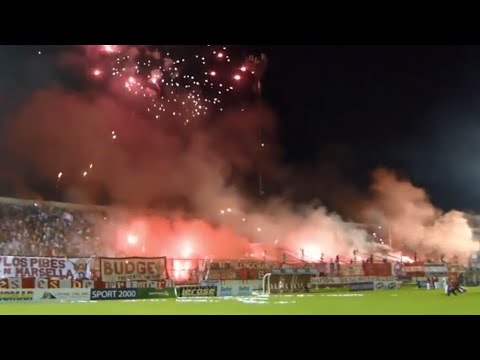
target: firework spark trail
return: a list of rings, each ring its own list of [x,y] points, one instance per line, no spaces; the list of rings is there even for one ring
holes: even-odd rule
[[[87,52],[93,59],[94,65],[91,71],[95,78],[117,83],[128,93],[141,99],[146,99],[145,106],[151,117],[158,119],[168,110],[168,103],[179,102],[178,111],[172,112],[172,116],[176,116],[186,125],[196,117],[205,116],[210,108],[214,108],[219,111],[224,111],[222,106],[224,98],[238,96],[240,90],[250,87],[255,72],[253,65],[243,59],[232,60],[228,53],[227,47],[219,47],[208,46],[189,56],[177,57],[170,51],[160,49],[147,46],[133,46],[104,45],[100,46],[89,46]]]
[[[152,119],[159,120],[175,118],[180,123],[186,126],[199,121],[213,111],[223,111],[225,100],[235,101],[235,97],[241,97],[259,75],[255,75],[256,65],[249,59],[231,58],[226,46],[203,46],[182,56],[161,47],[122,45],[97,45],[95,46],[84,46],[86,57],[79,61],[88,63],[88,71],[96,82],[106,83],[109,88],[132,101],[134,106]],[[112,129],[112,140],[117,140],[117,129]],[[85,177],[88,173],[82,170],[82,176]],[[259,146],[265,147],[262,140]]]

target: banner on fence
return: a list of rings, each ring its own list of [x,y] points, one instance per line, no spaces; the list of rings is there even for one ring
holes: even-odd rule
[[[63,279],[41,278],[7,278],[5,279],[0,279],[0,289],[31,289],[36,288],[43,289],[54,288],[52,289],[61,288],[90,288],[94,287],[94,281],[86,279]]]
[[[446,264],[426,264],[425,267],[425,273],[438,274],[446,274],[449,270]]]
[[[83,288],[77,289],[36,289],[0,290],[0,301],[64,301],[86,301],[90,300],[90,289]]]
[[[41,278],[35,278],[35,288],[47,289],[48,288],[72,288],[72,280],[70,279],[61,279]]]
[[[388,276],[393,276],[391,264],[386,262],[382,262],[380,263],[367,263],[363,264],[363,269],[365,277],[366,276],[381,276],[383,277]]]
[[[155,288],[123,288],[121,289],[91,289],[90,296],[90,300],[125,300],[148,299],[176,298],[176,292],[175,288],[153,289]]]
[[[265,262],[263,261],[237,261],[239,262],[234,262],[234,267],[238,269],[248,269],[263,270],[267,270],[272,269],[276,267],[276,262],[270,261]]]
[[[415,273],[413,272],[420,273],[424,273],[426,269],[425,266],[421,265],[407,265],[403,267],[405,268],[404,269],[405,273]]]
[[[167,279],[166,264],[166,257],[159,257],[157,258],[100,258],[100,268],[102,280],[106,282],[123,281],[156,280]]]
[[[231,286],[225,285],[227,286],[218,286],[218,296],[224,297],[231,296],[251,296],[253,291],[252,286],[250,285],[229,285]]]
[[[220,286],[222,283],[222,281],[220,280],[203,280],[200,282],[200,286]]]
[[[372,282],[365,282],[363,283],[353,283],[349,284],[349,290],[352,291],[369,291],[374,290],[374,283]]]
[[[221,269],[217,270],[210,270],[208,274],[208,279],[211,280],[233,280],[237,278],[237,274],[235,270],[231,269]]]
[[[71,287],[74,288],[94,288],[94,282],[93,280],[83,279],[80,279],[76,280],[71,280]]]
[[[90,289],[86,288],[71,288],[69,289],[48,289],[42,290],[38,289],[34,290],[34,296],[33,301],[40,301],[90,301]]]
[[[397,276],[405,276],[406,274],[406,272],[404,264],[401,262],[398,261],[396,262],[391,263],[392,271],[392,275]]]
[[[230,296],[236,296],[236,294],[234,295],[235,289],[234,291],[235,287],[233,286],[218,286],[218,296],[225,297]]]
[[[90,276],[90,258],[59,258],[37,257],[4,256],[0,256],[0,277],[6,278],[13,277],[56,277],[63,278],[67,277],[72,278],[84,278]]]
[[[217,296],[217,292],[218,288],[215,286],[185,286],[181,287],[177,287],[177,295],[180,297],[212,297]]]
[[[151,288],[140,288],[142,289],[138,289],[137,293],[138,299],[155,299],[172,298],[177,298],[176,289],[174,288],[155,289]]]
[[[98,289],[90,289],[90,300],[129,300],[138,299],[138,289]]]
[[[28,290],[22,289],[17,290],[11,289],[13,290],[0,290],[0,302],[9,301],[15,302],[16,301],[33,301],[34,294],[34,290]]]
[[[272,269],[271,271],[272,275],[290,274],[305,275],[316,275],[318,274],[318,270],[316,269],[302,268],[291,269],[293,268],[289,269]]]
[[[364,272],[363,268],[361,264],[349,264],[345,265],[341,265],[340,268],[339,274],[342,276],[361,276],[365,275]]]
[[[365,276],[357,276],[353,277],[313,277],[309,280],[311,285],[344,285],[352,283],[372,282],[377,281],[396,281],[396,277],[387,277]]]
[[[0,289],[17,289],[24,288],[22,281],[24,279],[16,277],[14,277],[10,278],[0,279]]]
[[[396,289],[400,286],[401,282],[395,281],[375,281],[374,284],[374,290],[392,290]]]
[[[77,280],[69,279],[63,279],[41,278],[33,279],[35,288],[46,289],[51,289],[62,288],[66,289],[71,288],[93,288],[94,281],[85,279],[75,279]],[[22,280],[23,288],[27,288],[26,283],[30,282],[25,279]]]

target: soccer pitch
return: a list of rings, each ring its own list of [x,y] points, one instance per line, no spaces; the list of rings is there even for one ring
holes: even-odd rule
[[[0,303],[0,314],[4,315],[25,314],[38,315],[42,314],[67,315],[186,315],[190,314],[207,315],[315,315],[419,315],[426,314],[437,315],[456,314],[469,315],[480,314],[480,288],[470,288],[467,293],[449,297],[444,294],[443,290],[430,290],[411,288],[405,288],[400,290],[355,292],[339,291],[310,294],[275,295],[232,298],[186,298],[155,300],[48,303]]]

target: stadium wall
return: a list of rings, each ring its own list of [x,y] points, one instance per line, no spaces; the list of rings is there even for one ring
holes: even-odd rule
[[[411,281],[428,276],[447,276],[452,273],[461,272],[462,268],[454,265],[423,263],[406,264],[398,263],[329,264],[325,263],[308,264],[304,262],[288,263],[272,261],[216,260],[207,265],[205,260],[195,259],[168,259],[164,257],[150,258],[129,257],[125,258],[71,258],[0,256],[0,289],[56,289],[79,288],[112,289],[139,289],[148,288],[163,289],[173,287],[174,284],[196,286],[204,279],[215,282],[216,286],[231,287],[235,289],[246,286],[254,290],[261,290],[263,277],[275,269],[281,269],[287,273],[293,269],[310,269],[319,275],[312,278],[298,279],[297,283],[308,284],[316,286],[330,286],[342,285],[356,277],[365,280],[369,278],[388,278],[393,276],[405,282]],[[271,277],[274,284],[276,277]],[[31,276],[36,274],[48,276]]]
[[[71,301],[93,301],[116,300],[135,300],[158,299],[173,298],[177,297],[177,293],[176,288],[155,289],[151,288],[145,288],[139,289],[135,288],[129,289],[102,289],[80,288],[78,289],[18,289],[0,290],[0,302],[20,302],[29,301],[48,302]]]

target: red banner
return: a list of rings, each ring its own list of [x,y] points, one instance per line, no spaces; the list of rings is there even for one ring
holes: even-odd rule
[[[391,264],[387,263],[364,263],[363,266],[364,275],[367,276],[376,276],[387,277],[392,275],[392,269]]]

